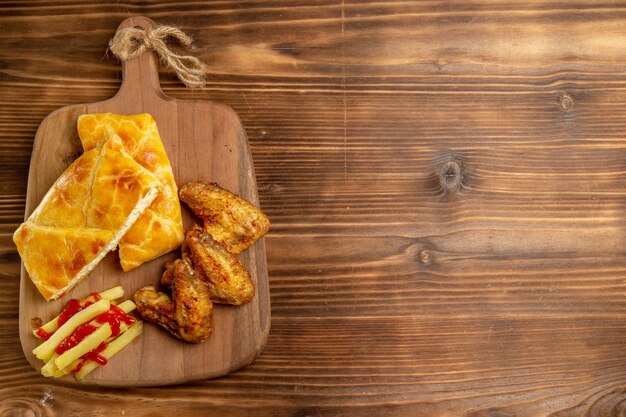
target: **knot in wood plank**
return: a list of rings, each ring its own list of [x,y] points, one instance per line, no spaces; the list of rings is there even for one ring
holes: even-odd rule
[[[574,104],[573,99],[568,95],[566,94],[561,97],[560,101],[560,105],[563,110],[567,112],[571,110]]]
[[[448,192],[456,192],[460,189],[461,183],[463,177],[462,168],[458,162],[454,161],[448,161],[440,168],[439,178],[442,188]]]

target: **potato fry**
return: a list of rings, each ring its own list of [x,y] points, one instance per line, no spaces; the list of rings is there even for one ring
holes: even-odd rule
[[[135,303],[131,300],[127,300],[116,306],[119,308],[127,314],[132,311],[136,309],[136,307]]]
[[[117,286],[104,291],[103,291],[99,293],[100,297],[103,299],[115,300],[123,297],[124,295],[124,291],[122,287],[121,286]]]
[[[57,325],[61,313],[32,333],[41,339],[35,332],[40,329],[50,334],[49,338],[33,350],[34,355],[45,362],[41,369],[42,376],[59,378],[70,373],[74,373],[77,379],[82,379],[100,365],[94,360],[83,357],[97,348],[106,341],[106,345],[99,355],[107,359],[113,356],[133,340],[141,334],[142,322],[138,321],[129,326],[127,320],[114,318],[120,314],[120,309],[125,315],[136,309],[136,305],[131,299],[118,303],[114,301],[123,297],[124,291],[120,285],[98,293],[100,299],[72,316],[62,326]],[[85,325],[86,332],[92,326],[92,332],[74,346],[61,354],[57,354],[56,350],[61,343],[72,343],[66,338],[82,336],[72,336],[81,325]],[[93,302],[94,297],[89,296],[82,299],[80,303]],[[115,305],[116,309],[111,310]]]
[[[124,297],[124,291],[121,286],[117,286],[98,293],[101,299],[107,299],[111,301]],[[33,330],[33,334],[40,339],[40,336],[36,333],[39,329],[43,329],[46,333],[51,334],[55,332],[58,328],[58,320],[60,315],[57,316],[37,329]],[[85,300],[90,297],[85,297],[81,302]]]
[[[107,299],[102,299],[74,315],[65,323],[47,340],[33,350],[33,354],[40,360],[48,361],[53,354],[57,346],[66,338],[71,335],[78,326],[89,321],[99,315],[109,310],[110,306],[110,301]]]
[[[42,374],[45,376],[53,376],[57,378],[70,373],[83,360],[80,358],[76,359],[71,363],[63,368],[59,369],[54,362],[59,355],[54,354],[50,360],[46,363],[42,369]],[[127,314],[135,309],[136,307],[135,303],[131,300],[126,300],[118,305],[117,307]],[[120,323],[120,334],[126,331],[129,327],[124,323]],[[109,343],[116,338],[115,337],[110,337],[105,341]],[[98,324],[93,321],[89,323],[97,326]]]
[[[74,347],[61,354],[54,362],[58,369],[62,369],[66,367],[75,360],[87,353],[97,348],[100,344],[108,339],[112,334],[111,326],[107,323],[106,323],[89,335]]]
[[[59,371],[55,363],[56,358],[58,358],[58,354],[54,353],[52,356],[45,365],[41,368],[41,372],[43,376],[48,377],[52,376],[57,372]]]
[[[54,332],[58,329],[58,320],[60,316],[61,315],[57,315],[57,316],[37,329],[33,330],[33,333],[36,337],[41,339],[41,338],[37,333],[38,330],[41,329],[47,333],[50,334]]]
[[[56,378],[66,375],[72,372],[78,365],[83,359],[80,358],[75,360],[74,361],[64,368],[55,372],[53,376]]]
[[[141,334],[143,322],[138,320],[136,323],[129,327],[125,332],[120,334],[117,338],[110,342],[108,346],[99,354],[108,360],[120,351]],[[92,361],[86,361],[82,368],[75,374],[77,379],[80,380],[90,373],[100,365],[96,362]]]

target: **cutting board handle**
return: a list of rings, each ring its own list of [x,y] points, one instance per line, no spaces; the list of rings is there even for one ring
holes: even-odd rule
[[[140,98],[144,100],[157,98],[163,100],[170,101],[171,99],[162,92],[159,79],[157,54],[152,51],[147,51],[138,57],[133,59],[122,62],[122,84],[118,92],[113,98],[115,100],[136,100]],[[146,29],[150,29],[158,25],[152,20],[143,16],[134,16],[126,19],[119,25],[118,30],[132,26],[137,26]]]

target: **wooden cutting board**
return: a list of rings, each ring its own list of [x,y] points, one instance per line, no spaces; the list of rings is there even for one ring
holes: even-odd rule
[[[155,118],[179,186],[193,180],[216,182],[258,206],[259,202],[252,159],[245,131],[236,113],[226,105],[205,101],[177,100],[167,97],[160,89],[156,54],[145,53],[140,57],[123,63],[123,83],[118,93],[110,99],[102,102],[65,107],[52,113],[41,123],[35,138],[29,175],[25,217],[28,217],[60,174],[82,152],[76,126],[78,116],[85,113],[108,112],[122,114],[151,113]],[[269,292],[264,243],[263,239],[239,255],[256,283],[257,293],[252,302],[240,307],[216,305],[214,312],[214,330],[210,339],[202,344],[193,345],[176,340],[157,327],[147,323],[141,336],[106,365],[96,370],[82,383],[107,386],[148,386],[180,383],[224,375],[252,362],[261,351],[267,339],[270,323]],[[125,290],[125,298],[131,298],[134,292],[145,285],[158,283],[163,270],[163,262],[180,256],[176,250],[127,273],[122,272],[116,252],[108,255],[92,274],[61,300],[46,302],[32,283],[22,264],[20,292],[20,339],[25,354],[31,364],[39,370],[43,363],[31,354],[38,341],[32,334],[32,322],[38,318],[46,321],[56,315],[70,298],[78,298],[121,284]],[[119,27],[136,26],[151,27],[156,24],[146,17],[132,17],[124,21]],[[189,229],[196,220],[182,203],[185,229]],[[74,382],[73,376],[66,376],[65,381]]]

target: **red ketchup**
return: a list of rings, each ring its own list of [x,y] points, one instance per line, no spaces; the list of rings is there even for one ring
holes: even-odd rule
[[[65,323],[73,316],[84,308],[77,299],[71,299],[66,306],[62,311],[59,316],[57,323],[59,328]]]
[[[83,301],[79,301],[76,299],[71,299],[63,310],[60,314],[58,320],[58,327],[60,327],[65,323],[73,316],[85,308],[100,300],[101,298],[100,294],[96,293],[92,293],[89,297],[85,298]]]
[[[38,337],[44,340],[48,340],[51,336],[52,334],[48,332],[42,328],[39,328],[35,333]]]
[[[106,342],[102,342],[97,348],[89,352],[82,356],[83,359],[87,360],[91,360],[101,365],[106,365],[108,361],[105,357],[101,356],[100,353],[107,347],[107,343]]]
[[[137,320],[126,314],[123,310],[116,306],[112,306],[107,312],[101,314],[95,318],[95,321],[102,324],[108,323],[110,325],[112,332],[112,337],[119,335],[121,328],[121,324],[123,323],[130,327]],[[87,360],[93,361],[101,365],[106,365],[108,361],[105,357],[99,354],[109,345],[105,342],[102,342],[97,348],[81,356],[82,361],[78,363],[76,367],[70,371],[75,374],[80,371]]]
[[[77,373],[81,370],[83,366],[86,361],[87,360],[82,360],[69,372],[73,373]]]
[[[126,313],[117,306],[111,306],[110,310],[98,316],[95,320],[99,323],[109,323],[111,328],[113,337],[119,335],[120,331],[120,327],[122,323],[126,324],[128,326],[132,325],[136,321],[133,317],[126,315]]]
[[[64,324],[73,316],[80,311],[98,301],[102,299],[99,293],[92,293],[81,301],[74,299],[69,300],[67,304],[60,314],[57,323],[57,327],[60,327]],[[48,340],[53,333],[48,333],[44,328],[40,328],[35,331],[35,335],[44,340]]]
[[[99,354],[107,347],[107,342],[102,342],[97,348],[87,353],[80,358],[82,359],[71,371],[71,373],[78,373],[82,368],[85,363],[89,360],[96,362],[101,365],[105,365],[109,362],[105,357]]]
[[[120,334],[122,324],[129,326],[135,323],[136,319],[126,314],[123,310],[116,306],[111,306],[108,311],[99,315],[94,320],[101,325],[107,323],[111,326],[112,338]],[[55,350],[55,353],[61,354],[77,345],[89,335],[99,328],[89,323],[84,323],[76,328],[73,333],[62,341]],[[59,328],[73,316],[90,305],[100,300],[101,296],[97,293],[93,293],[89,296],[81,301],[74,299],[70,300],[59,316],[58,321]],[[81,356],[81,360],[71,372],[76,373],[80,371],[87,360],[93,361],[101,365],[107,365],[107,359],[100,354],[107,346],[107,342],[102,342],[98,347],[87,353]],[[40,328],[34,333],[44,340],[48,340],[52,334],[47,332],[42,328]]]
[[[59,355],[72,348],[79,344],[83,340],[90,334],[94,332],[98,328],[88,323],[84,323],[76,328],[72,334],[66,338],[56,347],[55,352]]]

